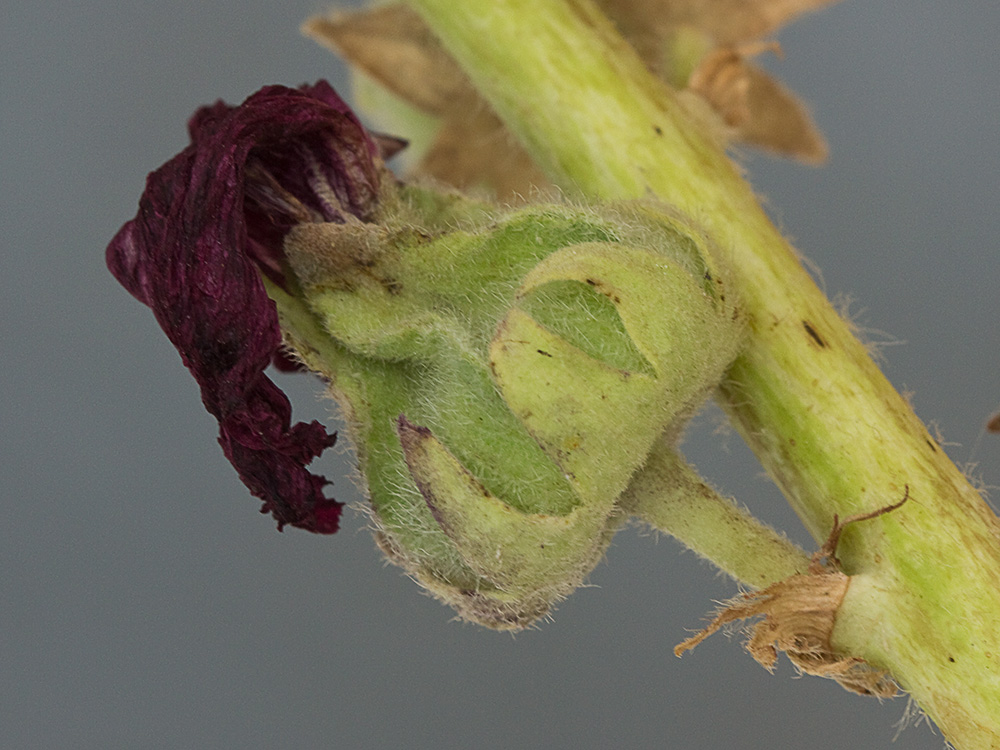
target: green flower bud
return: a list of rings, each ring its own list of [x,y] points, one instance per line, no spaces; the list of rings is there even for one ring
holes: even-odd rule
[[[578,585],[599,559],[625,513],[616,503],[660,436],[673,436],[718,382],[737,350],[743,324],[715,254],[689,222],[662,207],[640,203],[598,208],[545,204],[497,215],[464,200],[428,198],[429,193],[409,187],[377,223],[305,224],[290,232],[285,249],[311,313],[330,341],[322,345],[292,338],[306,362],[325,373],[351,427],[380,542],[389,557],[466,618],[497,628],[523,628]],[[433,221],[414,222],[430,208],[439,213]]]

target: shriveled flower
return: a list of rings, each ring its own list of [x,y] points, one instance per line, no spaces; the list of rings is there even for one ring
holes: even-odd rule
[[[698,114],[709,114],[713,128],[729,141],[747,144],[809,163],[819,163],[826,159],[827,145],[802,103],[773,77],[749,61],[753,56],[778,47],[759,41],[803,13],[829,5],[838,0],[599,0],[598,4],[651,69],[679,91]],[[368,77],[416,110],[438,122],[416,171],[463,188],[487,187],[506,198],[529,194],[532,188],[546,186],[548,181],[414,11],[404,4],[389,4],[367,10],[312,18],[302,28],[307,35],[340,53]]]
[[[300,88],[268,87],[235,108],[219,103],[198,111],[190,123],[192,145],[150,176],[137,218],[125,225],[108,248],[108,266],[125,287],[151,309],[201,386],[204,404],[220,423],[220,443],[242,479],[281,525],[289,524],[322,534],[336,531],[342,506],[322,494],[325,481],[305,467],[335,440],[318,422],[292,425],[288,399],[263,372],[283,348],[325,379],[346,421],[379,544],[387,556],[464,617],[497,628],[525,628],[583,581],[635,504],[624,492],[649,455],[672,451],[685,423],[717,384],[741,346],[744,320],[723,256],[689,219],[660,204],[643,202],[606,206],[543,204],[513,210],[394,180],[380,160],[398,142],[371,137],[328,85]]]
[[[107,266],[128,291],[149,307],[201,387],[204,406],[220,423],[219,443],[244,482],[282,526],[288,524],[321,534],[337,531],[342,504],[324,496],[325,478],[311,473],[305,467],[336,440],[319,422],[291,424],[291,406],[285,395],[263,372],[282,349],[282,336],[275,307],[265,291],[261,272],[280,285],[285,281],[283,238],[293,225],[314,221],[341,223],[365,218],[373,212],[383,174],[378,146],[327,82],[294,90],[279,86],[265,87],[236,108],[220,102],[197,111],[188,125],[192,144],[149,176],[136,218],[125,224],[107,248]]]

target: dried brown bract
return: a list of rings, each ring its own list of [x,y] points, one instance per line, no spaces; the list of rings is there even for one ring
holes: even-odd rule
[[[848,524],[874,518],[901,507],[909,497],[908,487],[901,501],[873,512],[851,516],[841,522],[835,515],[834,525],[826,542],[814,555],[807,573],[792,576],[760,591],[746,593],[727,604],[703,630],[675,647],[675,655],[681,656],[727,624],[750,618],[763,617],[751,627],[747,649],[755,660],[771,672],[775,668],[778,650],[784,651],[792,663],[804,673],[833,679],[852,692],[879,697],[892,697],[898,693],[898,687],[889,674],[872,667],[860,658],[836,654],[830,641],[839,608],[850,584],[850,577],[842,572],[836,551],[841,533]]]

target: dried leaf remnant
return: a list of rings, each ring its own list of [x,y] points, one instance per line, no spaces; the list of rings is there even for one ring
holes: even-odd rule
[[[821,163],[827,156],[827,145],[804,105],[772,76],[750,62],[751,57],[777,46],[761,40],[798,16],[838,0],[599,0],[600,6],[652,71],[674,86],[707,103],[727,141],[748,144],[811,164]],[[438,131],[415,171],[464,189],[487,187],[503,198],[522,196],[550,184],[416,13],[405,4],[391,4],[356,12],[314,17],[303,25],[304,34],[339,53],[371,79],[423,113],[440,119]]]
[[[910,498],[908,485],[902,500],[872,512],[853,515],[841,521],[835,516],[833,527],[825,543],[813,556],[807,573],[792,576],[759,591],[744,593],[724,607],[704,629],[675,647],[675,655],[679,656],[696,646],[727,624],[755,617],[763,618],[752,626],[746,648],[755,660],[771,672],[775,668],[778,650],[784,651],[792,663],[804,673],[833,679],[852,692],[879,697],[894,697],[898,692],[898,686],[887,672],[873,668],[861,658],[836,654],[830,642],[838,610],[850,584],[850,577],[843,573],[836,552],[842,531],[849,524],[878,517],[901,507]]]

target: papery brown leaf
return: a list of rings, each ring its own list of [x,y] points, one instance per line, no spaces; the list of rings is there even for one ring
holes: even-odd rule
[[[747,55],[774,45],[745,45],[740,48],[720,48],[707,55],[691,76],[687,87],[702,96],[720,116],[730,130],[730,138],[813,164],[820,164],[827,158],[828,149],[824,139],[801,101],[769,74],[748,62]]]
[[[406,5],[386,5],[369,10],[325,16],[316,16],[306,21],[302,28],[304,34],[336,52],[393,93],[429,114],[442,115],[456,97],[475,91],[466,76],[416,13]]]
[[[435,140],[415,171],[462,189],[489,188],[500,198],[510,200],[550,183],[476,90],[462,71],[415,12],[405,5],[385,5],[370,10],[309,19],[303,26],[304,33],[340,54],[366,74],[393,93],[424,112],[442,118],[442,124]]]
[[[821,163],[827,155],[826,144],[804,106],[774,79],[745,60],[767,46],[753,41],[808,11],[832,4],[838,0],[598,0],[599,4],[652,70],[680,88],[684,85],[707,102],[725,124],[726,139],[740,141],[809,163]],[[340,54],[389,91],[424,112],[442,119],[437,137],[415,171],[463,189],[490,187],[501,199],[512,200],[551,184],[513,137],[422,20],[407,5],[391,4],[368,10],[309,19],[302,28],[305,34]]]
[[[774,78],[756,66],[748,65],[749,83],[748,96],[749,118],[735,131],[737,140],[815,165],[823,163],[828,158],[829,150],[825,139],[801,100]]]
[[[768,35],[790,22],[800,15],[832,4],[840,0],[599,0],[599,5],[627,37],[646,36],[650,34],[662,35],[664,29],[684,25],[701,29],[721,45],[731,45]]]
[[[742,127],[751,116],[749,102],[750,79],[749,68],[742,54],[734,48],[721,48],[705,56],[688,81],[687,88],[703,97],[730,128]]]
[[[509,201],[528,196],[533,190],[543,188],[551,184],[524,149],[505,127],[499,118],[481,97],[471,94],[455,102],[432,144],[416,171],[464,190],[492,189],[499,199]]]

